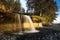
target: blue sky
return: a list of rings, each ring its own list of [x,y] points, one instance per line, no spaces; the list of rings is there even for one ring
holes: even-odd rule
[[[56,20],[53,21],[53,23],[60,23],[60,0],[55,0],[57,4],[58,8],[58,12],[56,12],[58,15],[56,19]],[[26,1],[24,0],[20,0],[21,3],[23,8],[26,10],[27,10],[26,5]]]
[[[55,0],[57,4],[58,8],[58,12],[56,12],[58,15],[56,19],[55,21],[54,19],[54,23],[60,23],[60,0]]]

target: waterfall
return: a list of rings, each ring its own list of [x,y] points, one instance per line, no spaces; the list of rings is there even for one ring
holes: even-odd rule
[[[21,19],[19,14],[17,14],[18,23],[17,27],[18,26],[17,28],[21,30],[22,30],[21,27],[22,29],[21,24]]]
[[[42,23],[39,23],[39,27],[43,27]]]
[[[16,31],[17,29],[18,33],[12,33],[14,34],[18,34],[22,35],[23,34],[22,31],[21,19],[21,18],[20,14],[16,14],[15,17],[16,19],[15,20],[16,26],[15,24],[16,28]]]
[[[33,23],[34,22],[32,22],[30,17],[26,15],[24,15],[25,20],[26,18],[26,23],[27,21],[30,25],[32,31],[33,30],[34,32],[35,29]]]
[[[16,21],[17,19],[16,23],[17,27],[16,25],[17,28],[15,29],[19,32],[17,33],[13,33],[16,34],[20,34],[27,33],[31,33],[38,32],[37,29],[36,31],[33,23],[30,17],[31,16],[23,15],[20,16],[20,14],[16,14],[16,19],[17,17]],[[25,26],[28,24],[30,26]],[[23,23],[20,22],[24,21],[23,22]],[[22,29],[22,26],[24,28]],[[24,30],[25,31],[21,31],[23,30]],[[24,24],[25,23],[27,24]],[[28,29],[28,30],[27,31],[27,29]]]
[[[28,33],[38,32],[35,28],[33,23],[30,17],[31,16],[23,15],[23,17],[26,23],[27,22],[30,26],[29,26],[30,28],[31,29],[24,32]]]

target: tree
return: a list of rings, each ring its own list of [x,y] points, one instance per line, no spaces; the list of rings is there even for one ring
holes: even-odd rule
[[[57,10],[57,6],[55,1],[53,0],[25,0],[27,1],[27,5],[28,11],[30,10],[34,10],[33,13],[34,11],[35,15],[42,16],[44,15],[50,17],[48,18],[52,18],[48,20],[50,21],[48,22],[52,22],[56,17],[56,13],[55,13]]]
[[[13,13],[19,13],[21,9],[20,8],[20,1],[19,0],[13,1],[15,0],[0,0],[0,6],[1,4],[0,9],[0,20],[1,18],[0,23],[4,23],[15,22],[12,20],[16,20],[13,18],[15,18],[15,14]],[[7,20],[8,20],[8,21],[7,22]]]
[[[15,1],[14,0],[0,0],[0,27],[1,29],[0,29],[0,32],[9,31],[10,32],[10,31],[13,31],[13,32],[20,31],[20,29],[19,29],[20,26],[17,26],[19,24],[17,22],[18,19],[15,18],[15,15],[20,12],[21,9],[20,1],[18,0]],[[15,26],[14,24],[16,24]],[[8,25],[11,24],[11,25]],[[16,13],[16,14],[15,13]],[[16,23],[15,23],[16,22]],[[15,28],[16,28],[16,29]]]

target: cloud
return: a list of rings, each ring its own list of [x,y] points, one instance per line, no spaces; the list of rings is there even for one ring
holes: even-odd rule
[[[26,3],[26,1],[24,0],[20,0],[21,4],[21,7],[25,9],[26,10],[27,10]]]
[[[60,13],[57,18],[55,18],[57,19],[52,22],[54,23],[60,23]]]

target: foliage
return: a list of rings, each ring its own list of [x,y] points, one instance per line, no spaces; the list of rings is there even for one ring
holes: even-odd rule
[[[49,17],[49,19],[50,17],[49,22],[52,22],[56,17],[56,13],[55,13],[57,10],[57,5],[55,1],[53,0],[26,0],[27,2],[27,6],[28,10],[26,11],[35,10],[33,11],[35,15],[42,16],[43,18],[44,15]]]
[[[17,1],[11,0],[0,0],[0,6],[1,4],[0,8],[1,6],[0,11],[0,20],[1,18],[0,23],[5,23],[14,22],[14,20],[15,14],[13,13],[19,13],[20,11],[20,1],[15,0]]]

